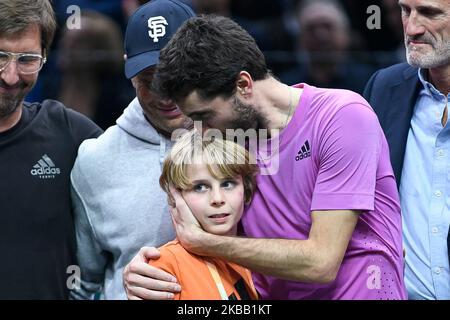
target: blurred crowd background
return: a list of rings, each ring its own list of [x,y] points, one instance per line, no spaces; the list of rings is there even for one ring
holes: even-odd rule
[[[289,84],[304,82],[317,86],[349,89],[361,93],[369,77],[376,70],[405,60],[400,10],[396,0],[179,0],[191,6],[197,14],[212,13],[232,17],[253,36],[266,56],[268,66],[278,78]],[[141,0],[54,0],[53,3],[60,27],[47,63],[41,72],[38,83],[28,97],[27,101],[40,101],[44,99],[56,99],[62,101],[66,106],[86,114],[104,129],[112,125],[135,95],[134,89],[123,73],[123,37],[128,17],[141,5],[149,1]],[[73,13],[66,10],[72,5],[77,5],[81,10],[81,28],[68,30],[65,22]],[[370,29],[367,25],[375,11],[366,12],[374,4],[380,9],[380,29]]]

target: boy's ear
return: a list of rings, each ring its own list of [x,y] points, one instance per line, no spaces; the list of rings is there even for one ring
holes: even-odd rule
[[[171,192],[171,188],[175,188],[174,186],[166,182],[167,198],[168,203],[170,207],[174,208],[176,205],[175,199],[174,198]]]
[[[168,203],[172,208],[176,207],[176,202],[170,190],[170,188],[168,188],[168,193],[167,191],[168,199]],[[181,195],[182,190],[181,188],[171,185],[171,187],[176,189]]]
[[[175,201],[172,195],[169,192],[167,199],[168,203],[170,207],[174,208],[176,205]]]

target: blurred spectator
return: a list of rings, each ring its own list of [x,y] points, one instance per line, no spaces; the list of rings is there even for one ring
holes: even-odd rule
[[[355,49],[361,50],[380,51],[389,51],[395,49],[397,45],[396,41],[389,26],[386,23],[387,15],[382,12],[383,8],[382,3],[383,0],[339,0],[348,16],[351,17],[350,24],[351,28],[359,33],[358,40],[360,42]],[[381,13],[379,19],[381,23],[380,28],[369,29],[367,23],[373,12],[367,13],[369,7],[374,5],[378,7]]]
[[[353,45],[352,49],[358,50],[358,58],[367,62],[379,69],[405,60],[405,57],[401,42],[402,34],[401,17],[398,4],[398,0],[340,0],[349,16],[352,29],[357,32],[355,33],[357,41],[353,41]],[[367,9],[371,6],[375,6],[380,9],[380,14],[377,18],[380,23],[379,28],[370,29],[367,24],[369,18],[374,17],[374,10],[367,14]]]
[[[231,8],[231,17],[252,35],[259,47],[264,52],[269,68],[276,74],[286,69],[290,62],[290,58],[295,49],[294,46],[295,39],[290,32],[289,17],[291,0],[281,0],[277,1],[269,0],[231,0],[230,4]]]
[[[138,0],[54,0],[51,2],[55,12],[58,27],[55,36],[55,40],[52,45],[51,53],[56,55],[59,47],[59,39],[61,39],[61,32],[65,29],[66,21],[75,13],[72,11],[67,12],[69,7],[75,5],[79,7],[81,12],[88,11],[94,11],[99,12],[112,19],[118,23],[123,32],[128,17],[122,8],[122,2],[142,2]],[[44,66],[40,73],[38,81],[33,89],[26,98],[26,101],[32,102],[47,99],[58,99],[59,82],[54,80],[61,78],[60,72],[56,65],[56,59],[48,59],[48,61]]]
[[[398,4],[398,0],[382,0],[382,12],[391,31],[391,35],[397,44],[397,46],[393,48],[393,54],[392,61],[390,61],[391,64],[396,63],[402,62],[406,62],[406,52],[404,42],[403,29],[401,15],[401,10]]]
[[[128,20],[128,19],[134,12],[138,7],[148,2],[150,0],[122,0],[122,9],[125,19]]]
[[[231,13],[231,7],[230,9],[231,0],[191,0],[191,6],[197,14],[215,14],[229,17]]]
[[[79,7],[81,11],[93,11],[98,12],[107,16],[112,19],[119,24],[120,28],[123,30],[126,24],[126,20],[123,14],[122,9],[122,0],[58,0],[53,2],[53,4],[58,22],[59,27],[64,27],[66,19],[73,13],[67,13],[67,10],[70,6],[75,5]]]
[[[118,24],[111,19],[100,13],[92,11],[82,11],[81,18],[82,29],[69,30],[65,27],[60,40],[58,55],[58,67],[61,74],[61,78],[58,99],[68,106],[88,116],[101,127],[105,129],[114,124],[116,119],[121,115],[124,107],[133,97],[133,89],[127,80],[122,76],[123,64],[123,45],[122,34]]]
[[[349,20],[345,12],[338,2],[334,0],[306,0],[301,3],[297,10],[297,16],[299,25],[298,46],[298,56],[299,60],[296,66],[280,76],[282,81],[291,84],[302,82],[321,87],[350,89],[361,94],[366,83],[373,71],[371,67],[351,60],[349,52],[351,37],[351,32]]]
[[[302,60],[306,53],[301,51],[306,49],[296,48],[296,43],[300,43],[298,34],[300,30],[297,12],[294,8],[299,4],[304,4],[306,0],[178,0],[192,7],[196,13],[214,13],[225,16],[230,16],[244,27],[256,40],[259,46],[264,52],[269,68],[277,75],[293,74],[291,79],[285,81],[292,82],[304,73],[303,66],[301,74],[297,71],[291,70],[292,64],[297,64],[296,60]],[[403,61],[405,56],[404,51],[400,13],[397,0],[334,0],[340,3],[347,14],[347,20],[350,40],[345,51],[351,53],[352,59],[371,65],[375,69]],[[150,0],[81,0],[75,1],[59,0],[53,2],[59,19],[59,26],[64,28],[66,19],[72,14],[67,12],[68,6],[74,4],[80,7],[82,12],[88,9],[93,9],[106,15],[123,26],[129,16],[141,5]],[[27,98],[27,102],[49,98],[58,99],[58,84],[54,79],[59,76],[55,64],[56,59],[50,59],[41,72],[40,79]],[[366,9],[372,5],[377,5],[381,10],[381,29],[370,30],[367,26],[367,20],[370,16]],[[360,91],[361,84],[366,80],[364,76],[356,91]],[[296,49],[300,50],[298,59],[294,53]]]

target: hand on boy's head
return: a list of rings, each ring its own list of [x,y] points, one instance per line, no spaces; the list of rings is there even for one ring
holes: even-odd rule
[[[172,187],[171,186],[170,191],[175,201],[175,206],[170,208],[173,223],[177,234],[177,238],[186,250],[199,254],[202,254],[201,249],[204,238],[203,236],[207,234],[202,228],[200,224],[193,214],[191,210],[179,191]]]
[[[200,229],[202,229],[198,221],[194,216],[191,210],[179,191],[175,187],[170,187],[170,192],[174,200],[174,204],[171,209],[172,218],[176,225],[181,224],[181,225],[185,224],[188,225],[190,224],[196,226]]]

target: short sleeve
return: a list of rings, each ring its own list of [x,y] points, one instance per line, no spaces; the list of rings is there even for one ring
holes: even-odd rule
[[[371,108],[361,103],[352,103],[341,108],[332,116],[327,121],[320,132],[318,156],[319,167],[318,174],[314,189],[311,210],[374,210],[376,177],[382,140],[382,132],[377,117]]]
[[[103,133],[103,130],[99,127],[91,120],[85,116],[66,107],[67,116],[68,118],[68,122],[71,132],[73,138],[78,145],[84,140],[92,138],[96,138]]]
[[[178,279],[181,279],[177,260],[174,253],[170,251],[171,250],[164,246],[159,248],[160,252],[160,258],[157,260],[150,260],[148,264],[152,266],[160,269],[172,275]],[[180,294],[176,293],[174,296],[174,300],[180,300]]]

